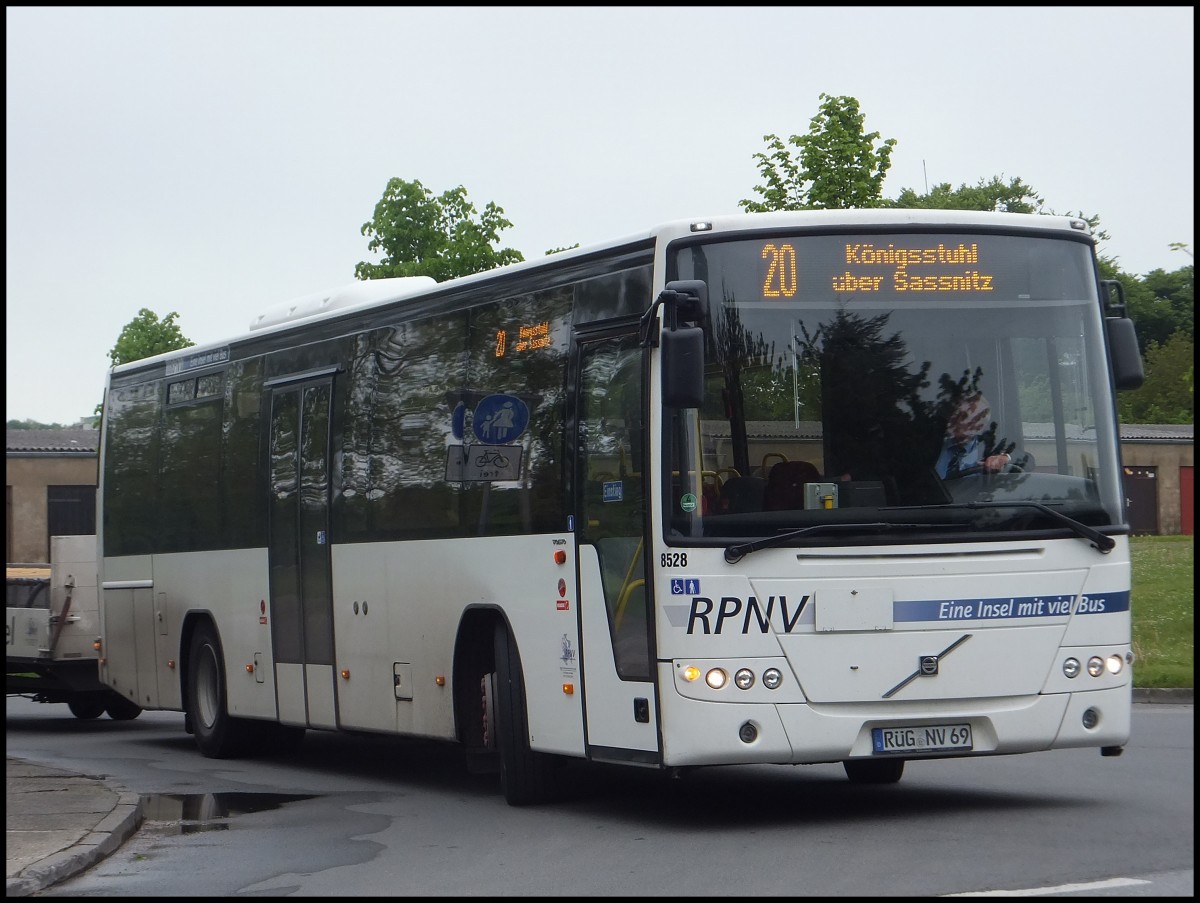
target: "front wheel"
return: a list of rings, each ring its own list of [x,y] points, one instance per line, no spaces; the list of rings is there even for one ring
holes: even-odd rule
[[[501,786],[507,802],[515,806],[544,802],[552,797],[556,769],[554,756],[533,751],[530,747],[526,699],[522,668],[516,642],[507,628],[499,624],[494,635],[494,649],[496,666],[494,720],[496,736],[495,745],[499,751]]]
[[[858,759],[844,761],[843,765],[848,778],[852,783],[861,784],[886,784],[895,783],[900,780],[903,773],[905,763],[905,759]]]
[[[247,722],[231,717],[228,712],[224,657],[216,628],[206,622],[197,626],[191,641],[188,667],[187,714],[193,727],[195,740],[201,752],[209,758],[229,758],[245,753],[251,731]]]

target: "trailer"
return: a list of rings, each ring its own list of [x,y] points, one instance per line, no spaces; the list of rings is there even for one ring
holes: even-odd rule
[[[143,710],[133,702],[101,684],[99,677],[99,623],[95,535],[52,536],[50,563],[8,564],[6,578],[6,695],[26,697],[42,703],[66,703],[72,714],[81,719],[94,719],[105,713],[115,720],[132,720]]]

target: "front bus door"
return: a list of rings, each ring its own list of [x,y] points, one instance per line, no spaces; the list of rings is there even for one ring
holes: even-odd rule
[[[269,573],[270,617],[279,718],[285,724],[318,728],[336,728],[336,720],[330,549],[328,543],[330,494],[329,463],[331,378],[326,378],[273,386],[270,439]]]
[[[592,759],[660,763],[654,688],[654,663],[650,588],[646,580],[646,496],[644,355],[636,332],[607,332],[578,337],[577,462],[575,525],[578,544],[585,704],[588,752]]]

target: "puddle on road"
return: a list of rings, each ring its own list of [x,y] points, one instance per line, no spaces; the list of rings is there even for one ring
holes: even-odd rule
[[[287,803],[312,799],[315,795],[278,794],[243,792],[193,794],[157,794],[141,795],[141,801],[145,820],[162,823],[177,828],[177,833],[185,834],[229,829],[229,818],[239,815],[261,812],[279,808]]]

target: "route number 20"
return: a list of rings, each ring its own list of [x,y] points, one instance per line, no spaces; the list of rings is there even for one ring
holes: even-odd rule
[[[776,245],[768,242],[763,248],[761,254],[762,258],[769,260],[768,270],[763,285],[763,297],[793,297],[797,290],[797,273],[796,252],[791,244]]]

